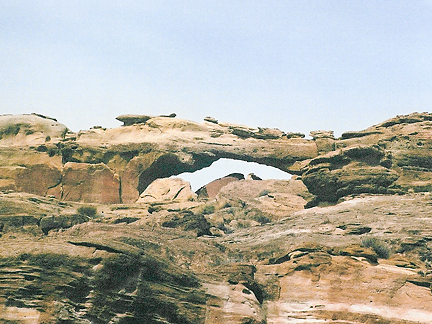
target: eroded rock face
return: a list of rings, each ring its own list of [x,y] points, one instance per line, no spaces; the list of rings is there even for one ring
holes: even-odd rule
[[[62,137],[53,136],[59,132],[48,131],[39,137],[44,137],[43,143],[33,142],[34,136],[12,132],[0,140],[2,155],[7,152],[13,156],[13,160],[2,160],[0,167],[0,183],[3,189],[23,190],[43,195],[47,193],[47,185],[50,194],[70,200],[93,201],[97,202],[120,201],[128,203],[137,201],[141,193],[156,179],[165,178],[185,172],[192,172],[208,166],[219,158],[230,158],[257,162],[288,171],[295,162],[315,157],[317,153],[315,144],[311,141],[298,138],[288,138],[279,130],[273,130],[265,128],[257,129],[237,125],[220,123],[197,123],[165,116],[154,117],[146,116],[120,116],[126,126],[113,129],[96,128],[76,134],[67,134]],[[60,186],[55,186],[57,178],[49,180],[44,188],[35,187],[32,183],[37,183],[40,173],[26,173],[28,186],[16,186],[18,174],[13,168],[22,167],[32,170],[34,155],[61,171],[67,163],[83,164],[72,168],[68,165]],[[111,183],[102,183],[108,179],[104,173],[97,172],[92,175],[92,185],[85,185],[82,178],[89,166],[102,164],[109,168],[118,178],[121,187],[114,199],[111,189],[117,186],[116,180],[111,178]],[[10,123],[9,128],[18,129],[20,117],[2,116],[4,123]],[[46,119],[38,116],[31,116],[38,129],[45,130]],[[98,181],[110,191],[104,195],[92,189]],[[77,178],[81,185],[76,187],[73,178]],[[20,159],[26,153],[31,159]],[[73,181],[73,187],[62,181]],[[50,141],[44,142],[49,135],[53,134]],[[66,126],[58,129],[66,130]]]
[[[431,145],[432,118],[430,114],[413,114],[395,118],[360,132],[345,133],[341,139],[334,139],[328,134],[316,134],[315,140],[304,140],[288,134],[220,123],[201,124],[164,117],[153,117],[144,124],[135,124],[111,130],[98,128],[45,141],[44,132],[28,134],[21,128],[12,127],[0,141],[0,184],[2,191],[0,195],[0,321],[28,324],[51,323],[128,323],[216,324],[308,322],[348,323],[429,323],[432,316],[432,207],[430,194],[413,192],[430,188],[432,182]],[[221,187],[215,199],[187,201],[175,201],[184,189],[165,192],[172,184],[160,186],[164,200],[133,204],[155,179],[201,168],[222,157],[252,160],[277,167],[299,175],[289,180],[238,180]],[[323,201],[334,201],[342,197],[344,201],[330,206],[304,209],[303,205],[315,198]],[[84,205],[73,200],[89,202],[99,211],[97,215],[79,215],[78,209]],[[44,126],[48,118],[34,117]]]
[[[349,194],[372,193],[387,193],[395,182],[399,177],[396,171],[390,169],[391,163],[385,155],[385,151],[378,146],[370,146],[357,145],[337,150],[311,160],[303,172],[302,179],[310,191],[323,201],[336,201],[340,198]]]
[[[3,145],[16,145],[27,144],[29,145],[44,144],[53,140],[57,140],[61,138],[64,138],[69,131],[67,127],[57,122],[56,119],[37,114],[27,114],[25,115],[0,115],[0,139]]]
[[[332,206],[293,211],[282,221],[248,228],[238,228],[221,236],[212,236],[202,214],[196,213],[197,208],[207,206],[208,202],[190,201],[188,205],[170,201],[153,204],[108,205],[92,204],[99,211],[98,215],[79,217],[71,213],[84,205],[25,193],[0,193],[0,211],[8,215],[0,217],[0,317],[0,322],[31,323],[129,323],[216,324],[308,322],[348,323],[429,323],[432,315],[432,296],[430,287],[432,282],[431,195],[422,193],[403,195],[363,195]],[[272,183],[273,194],[287,186]],[[164,222],[147,223],[152,216],[164,218]],[[248,183],[252,192],[255,181],[242,180],[235,183]],[[195,230],[208,229],[200,234]],[[22,215],[33,215],[31,220]]]
[[[247,212],[248,217],[244,217],[247,219],[251,218],[259,222],[268,218],[268,221],[275,221],[285,217],[294,211],[302,210],[309,200],[310,202],[313,197],[303,183],[293,176],[293,179],[287,180],[242,180],[230,183],[222,188],[216,197],[220,205],[227,205],[233,208],[241,208]],[[230,208],[229,212],[234,212]],[[224,218],[228,218],[227,214]]]
[[[334,201],[341,197],[352,194],[365,193],[380,193],[393,192],[400,189],[405,190],[426,191],[431,188],[432,180],[432,150],[432,138],[430,130],[432,126],[432,115],[428,113],[416,113],[409,115],[396,117],[360,132],[349,132],[342,134],[342,138],[334,141],[334,151],[318,149],[319,152],[328,152],[309,161],[303,169],[303,180],[311,192],[315,194],[320,200]]]
[[[112,203],[110,204],[120,203],[120,181],[118,175],[112,170],[102,163],[94,164],[69,162],[64,165],[62,176],[62,198],[66,200],[88,202]]]
[[[431,132],[432,116],[428,113],[414,114],[396,117],[362,131],[344,133],[340,139],[334,139],[331,131],[312,132],[313,140],[303,139],[300,134],[285,133],[277,129],[255,128],[219,122],[197,123],[165,116],[120,116],[126,126],[113,129],[96,128],[74,134],[53,119],[37,115],[0,116],[1,137],[0,142],[0,189],[24,191],[42,195],[51,195],[65,199],[100,202],[135,202],[144,191],[154,180],[206,168],[221,157],[255,162],[274,167],[292,174],[300,175],[309,190],[317,196],[317,200],[334,201],[347,195],[363,193],[382,193],[398,190],[426,191],[432,189],[432,143]],[[93,167],[89,165],[105,165],[108,173],[96,172],[91,175],[91,185],[83,185],[84,169]],[[67,176],[61,176],[67,163],[82,163],[82,167],[66,168]],[[72,185],[63,182],[78,178],[79,186]],[[98,190],[92,190],[98,186],[106,187],[108,192],[103,194]]]

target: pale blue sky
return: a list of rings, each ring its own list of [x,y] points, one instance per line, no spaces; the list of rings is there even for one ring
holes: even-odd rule
[[[97,125],[116,127],[121,124],[114,117],[127,113],[156,115],[176,112],[179,118],[201,121],[205,116],[212,116],[220,120],[252,126],[276,127],[282,130],[307,133],[315,129],[334,130],[337,135],[349,130],[359,130],[397,115],[418,111],[432,111],[432,0],[403,1],[397,0],[296,0],[216,0],[163,0],[153,1],[67,0],[0,0],[0,114],[37,112],[54,117],[75,131]]]

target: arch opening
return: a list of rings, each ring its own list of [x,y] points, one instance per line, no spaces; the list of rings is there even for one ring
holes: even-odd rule
[[[179,177],[191,183],[193,191],[197,191],[198,189],[214,180],[221,178],[233,173],[242,173],[245,177],[249,174],[252,173],[264,180],[271,179],[289,180],[292,175],[274,167],[260,164],[253,162],[247,162],[238,160],[222,158],[215,162],[214,162],[209,166],[194,172],[187,172],[181,173],[171,177]]]

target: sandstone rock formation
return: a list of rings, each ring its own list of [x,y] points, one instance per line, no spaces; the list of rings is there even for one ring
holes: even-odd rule
[[[88,163],[68,162],[64,164],[62,171],[62,198],[66,200],[88,202],[113,203],[120,203],[120,179],[116,173],[103,163],[92,164]]]
[[[398,173],[390,168],[392,162],[389,159],[384,150],[377,146],[354,145],[349,147],[336,150],[311,160],[303,170],[302,179],[310,191],[323,201],[335,201],[342,197],[350,194],[369,193],[386,193],[391,190],[392,186],[399,177]]]
[[[307,203],[313,199],[313,195],[310,194],[306,187],[301,181],[295,178],[288,180],[244,180],[232,182],[221,189],[216,198],[220,205],[226,205],[231,207],[226,211],[222,210],[218,213],[224,212],[233,213],[241,219],[245,213],[259,222],[274,221],[281,219],[285,217],[294,211],[302,210]],[[236,213],[234,208],[241,208],[241,213]],[[225,219],[230,219],[229,215],[224,215]]]
[[[286,138],[281,131],[273,131],[266,129],[255,129],[237,125],[218,123],[206,123],[200,124],[170,117],[151,117],[143,124],[135,124],[134,120],[129,120],[131,125],[113,129],[97,128],[75,134],[69,134],[63,138],[53,137],[49,142],[41,141],[39,146],[34,146],[25,135],[15,135],[13,132],[0,140],[1,154],[5,156],[0,167],[2,183],[2,189],[23,190],[43,195],[53,186],[54,180],[42,189],[30,188],[16,188],[17,166],[28,168],[37,163],[54,166],[60,174],[68,162],[79,163],[84,165],[95,164],[103,164],[118,176],[121,185],[116,201],[135,202],[143,191],[156,179],[193,171],[206,167],[220,158],[229,158],[253,161],[282,169],[287,171],[295,162],[317,156],[316,147],[313,142],[298,138]],[[84,196],[80,193],[63,192],[61,183],[56,193],[65,199],[77,200]],[[12,118],[8,116],[0,116],[14,127],[16,118],[27,118],[27,116]],[[33,175],[28,171],[26,177],[30,182],[32,178],[40,178],[40,173]],[[96,202],[102,199],[99,192],[92,200]],[[46,119],[32,115],[44,125]],[[22,159],[23,155],[31,156],[31,159]],[[99,182],[97,178],[93,176],[93,182]],[[13,160],[5,158],[12,155]],[[114,192],[116,188],[109,187]],[[88,191],[88,196],[93,193]]]
[[[220,237],[190,229],[203,219],[196,209],[209,202],[191,202],[190,208],[180,207],[179,203],[97,205],[98,215],[90,217],[74,216],[81,204],[62,202],[56,199],[21,193],[1,193],[0,210],[8,215],[0,218],[0,321],[30,324],[67,322],[74,323],[199,323],[318,323],[429,323],[432,316],[432,296],[431,195],[420,193],[404,195],[362,195],[335,205],[288,212],[282,221],[248,228],[238,228]],[[172,217],[168,224],[146,224],[147,219],[158,214]],[[241,180],[233,183],[253,192],[255,184],[266,182]],[[287,186],[267,181],[267,187],[276,192]],[[376,242],[368,247],[366,241]],[[133,217],[130,222],[123,220]]]
[[[0,322],[27,324],[77,323],[81,324],[104,323],[236,324],[245,323],[389,323],[401,324],[430,323],[432,316],[432,195],[432,115],[426,113],[396,117],[360,132],[346,132],[338,140],[329,132],[313,132],[313,139],[305,139],[299,134],[208,121],[202,124],[168,117],[152,117],[144,122],[112,129],[95,128],[75,134],[68,132],[66,127],[47,117],[37,115],[1,116],[0,167]],[[290,180],[236,180],[217,187],[217,195],[202,200],[194,199],[187,182],[167,177],[207,166],[221,157],[259,162],[295,174]]]
[[[0,138],[3,145],[14,145],[16,144],[21,145],[25,144],[32,145],[43,144],[52,140],[58,141],[59,139],[64,138],[69,131],[66,126],[58,123],[56,119],[37,114],[31,114],[27,115],[0,115]]]
[[[224,177],[214,180],[197,190],[198,199],[199,198],[215,198],[222,188],[231,182],[241,180],[245,178],[243,174],[239,173],[233,173]]]
[[[317,196],[316,201],[334,201],[346,195],[362,193],[377,193],[412,190],[419,191],[428,190],[432,187],[431,152],[432,142],[430,132],[432,117],[427,113],[415,113],[407,116],[399,116],[360,132],[347,132],[339,139],[334,139],[331,131],[319,131],[311,132],[313,139],[309,140],[275,129],[249,127],[225,123],[206,122],[201,124],[165,116],[119,116],[126,126],[113,129],[94,128],[74,134],[53,119],[38,115],[0,116],[1,135],[0,189],[24,191],[41,195],[52,195],[65,200],[104,202],[136,202],[139,196],[154,180],[197,170],[208,166],[222,157],[256,162],[277,168],[292,174],[301,175],[309,190]],[[63,181],[86,176],[97,165],[104,168],[105,172],[95,172],[92,177],[92,184],[69,185]],[[76,163],[73,169],[68,163]],[[103,194],[98,187],[105,189]]]
[[[179,178],[166,178],[162,179],[158,179],[151,183],[141,195],[137,202],[139,203],[144,202],[167,201],[179,200],[180,201],[186,201],[195,199],[198,196],[192,191],[190,183]]]
[[[149,120],[155,117],[156,116],[143,115],[139,115],[125,114],[127,115],[122,115],[115,118],[123,123],[123,126],[128,126],[136,124],[144,124]],[[175,118],[177,114],[173,113],[172,114],[165,116],[158,116],[160,117],[164,117]]]

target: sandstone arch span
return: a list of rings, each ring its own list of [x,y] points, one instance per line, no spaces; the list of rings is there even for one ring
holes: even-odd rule
[[[74,134],[53,119],[39,115],[0,116],[0,190],[14,190],[54,196],[58,198],[88,202],[117,203],[130,203],[136,201],[143,190],[155,179],[199,170],[222,158],[254,162],[274,167],[288,173],[300,175],[310,191],[321,200],[334,200],[352,193],[385,193],[389,190],[432,190],[432,140],[431,135],[432,115],[428,113],[415,113],[407,116],[399,116],[359,132],[347,132],[339,139],[335,139],[331,132],[311,132],[312,139],[304,139],[301,134],[285,133],[277,129],[255,128],[211,121],[199,123],[168,117],[154,117],[144,118],[142,123],[124,123],[128,126],[109,129],[98,127]]]

